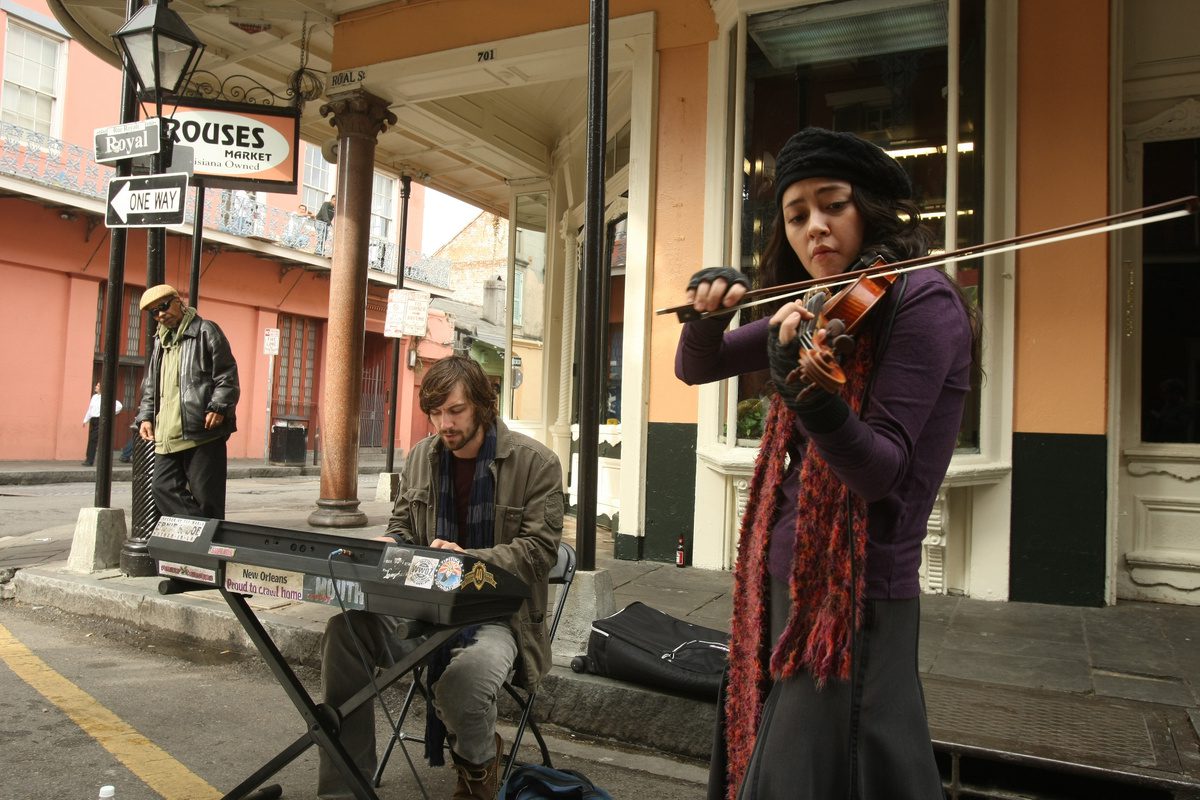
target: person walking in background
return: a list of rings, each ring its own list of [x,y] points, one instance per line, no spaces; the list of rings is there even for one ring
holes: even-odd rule
[[[953,453],[978,349],[977,315],[947,275],[931,268],[899,276],[849,339],[835,321],[817,328],[816,316],[829,292],[780,305],[774,313],[726,333],[730,314],[698,320],[684,326],[677,352],[676,375],[691,385],[767,369],[774,388],[740,535],[735,571],[728,686],[709,783],[709,800],[827,800],[849,796],[867,800],[933,800],[944,796],[929,733],[917,663],[921,546],[928,517]],[[788,140],[777,157],[774,226],[762,258],[764,287],[813,278],[823,280],[862,266],[923,256],[930,246],[905,170],[879,147],[852,134],[807,127]],[[730,267],[696,272],[686,289],[687,301],[702,313],[736,305],[750,286],[745,276]],[[801,347],[813,349],[829,338],[847,378],[840,393],[829,393],[797,373]]]
[[[118,460],[122,463],[131,463],[133,452],[136,442],[140,437],[137,425],[131,425],[128,440],[121,452]]]
[[[101,382],[95,382],[94,391],[84,416],[82,424],[88,426],[88,434],[85,459],[81,465],[90,467],[94,465],[94,459],[98,443],[99,427],[99,419],[101,408]],[[114,400],[114,417],[121,412],[123,406],[121,402]]]
[[[225,511],[227,439],[236,429],[235,410],[240,394],[237,366],[225,335],[215,323],[200,318],[195,309],[184,304],[173,286],[161,283],[144,291],[139,306],[159,322],[136,421],[142,440],[155,442],[155,453],[152,492],[158,512],[163,516],[176,515],[223,518]]]

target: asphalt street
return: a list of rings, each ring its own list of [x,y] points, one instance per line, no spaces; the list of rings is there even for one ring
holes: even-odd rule
[[[5,767],[0,772],[0,800],[59,800],[96,797],[101,785],[115,785],[117,800],[210,800],[231,789],[304,731],[304,723],[266,668],[256,658],[192,647],[185,648],[121,625],[64,614],[50,609],[7,603],[0,607],[0,711],[6,721],[0,732]],[[588,742],[560,731],[549,731],[551,749],[558,765],[581,770],[616,797],[679,800],[703,796],[705,771],[700,765]],[[277,776],[287,798],[313,798],[318,757],[312,748]],[[403,760],[398,755],[390,766],[379,791],[381,800],[421,795]],[[453,787],[452,770],[419,765],[420,772],[431,797],[448,797]],[[315,693],[319,678],[312,669],[297,673],[310,691]],[[394,693],[390,703],[398,705],[401,697]],[[380,714],[381,738],[386,723]]]
[[[71,541],[80,509],[93,506],[95,489],[94,483],[53,483],[40,485],[0,485],[0,544],[6,548],[6,567],[29,567],[63,559]],[[288,476],[227,481],[227,511],[242,521],[273,525],[282,511],[294,516],[297,507],[316,509],[315,501],[319,494],[320,476]],[[383,530],[390,509],[388,504],[374,501],[377,479],[376,475],[362,475],[359,484],[359,497],[372,525],[354,530],[354,535],[372,535]],[[113,482],[110,507],[125,510],[127,525],[131,519],[130,482]]]

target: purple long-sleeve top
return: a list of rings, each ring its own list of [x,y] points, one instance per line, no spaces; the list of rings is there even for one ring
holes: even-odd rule
[[[810,434],[799,420],[795,423],[793,451],[802,452],[804,440],[809,439],[837,476],[868,504],[866,597],[870,599],[905,599],[919,595],[918,573],[927,520],[954,450],[970,379],[971,329],[961,300],[946,276],[934,269],[909,273],[886,347],[877,357],[867,404],[860,417],[851,413],[840,427],[828,432]],[[768,319],[761,319],[726,333],[729,316],[722,316],[685,324],[676,353],[676,375],[693,386],[767,368],[766,338]],[[795,533],[800,464],[792,462],[781,485],[771,537],[769,567],[773,578],[789,580]],[[879,331],[891,317],[899,286],[895,286],[867,318]]]

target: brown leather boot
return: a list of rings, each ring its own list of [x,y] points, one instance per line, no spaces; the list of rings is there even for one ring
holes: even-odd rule
[[[496,748],[496,757],[490,761],[479,765],[471,764],[463,760],[451,750],[452,759],[458,774],[456,787],[451,800],[494,800],[499,787],[501,753],[503,745],[498,732],[495,736]]]

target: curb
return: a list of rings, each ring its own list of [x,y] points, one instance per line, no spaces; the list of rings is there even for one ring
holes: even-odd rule
[[[710,756],[716,703],[674,695],[592,675],[578,674],[563,666],[554,666],[539,687],[535,713],[539,722],[555,725],[568,731],[647,748],[675,756],[705,760]],[[257,655],[243,629],[223,602],[185,595],[158,595],[159,577],[125,578],[116,569],[89,575],[66,574],[55,568],[38,567],[19,570],[4,588],[4,597],[26,604],[46,606],[80,616],[101,617],[190,642]],[[288,663],[319,668],[323,622],[305,623],[258,608],[255,613]],[[513,717],[513,709],[501,709],[505,716]],[[107,584],[119,579],[123,586]]]
[[[74,483],[90,483],[96,481],[96,470],[92,468],[68,468],[31,471],[0,471],[0,486],[20,486]],[[227,480],[263,478],[318,476],[322,473],[320,465],[290,466],[264,465],[254,467],[235,467],[227,469]],[[128,483],[132,481],[132,469],[126,465],[111,470],[111,481],[117,483]],[[368,475],[381,473],[386,465],[380,464],[359,465],[358,475]]]

